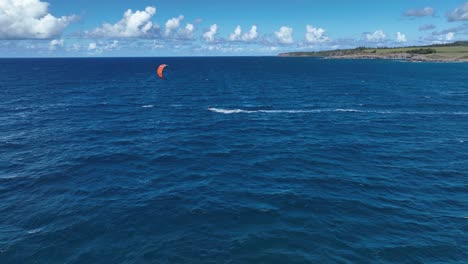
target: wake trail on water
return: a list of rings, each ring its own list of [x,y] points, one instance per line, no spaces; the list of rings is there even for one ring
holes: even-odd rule
[[[288,113],[292,114],[297,113],[324,113],[337,112],[360,113],[385,114],[393,114],[416,115],[468,115],[468,112],[458,112],[436,111],[404,111],[382,110],[370,110],[348,109],[344,108],[328,109],[300,109],[290,110],[286,109],[278,110],[261,110],[237,109],[233,109],[215,108],[211,107],[207,110],[217,113],[226,114],[243,114],[264,113],[279,114],[284,113]]]

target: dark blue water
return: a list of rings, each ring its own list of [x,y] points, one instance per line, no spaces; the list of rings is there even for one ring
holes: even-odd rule
[[[272,58],[152,58],[130,59],[0,59],[0,263],[370,263],[468,263],[468,64],[430,63],[410,63],[390,61],[338,60]],[[161,63],[169,64],[167,81],[156,78],[155,69]]]

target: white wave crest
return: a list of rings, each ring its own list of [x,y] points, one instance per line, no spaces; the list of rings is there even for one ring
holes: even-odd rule
[[[381,110],[362,110],[349,108],[325,109],[309,109],[287,110],[259,110],[237,109],[233,109],[213,108],[211,107],[207,109],[213,112],[225,114],[238,114],[243,113],[247,114],[256,113],[320,113],[333,112],[356,113],[364,113],[379,114],[414,115],[468,115],[468,112],[451,112],[443,111],[439,112],[435,111],[403,111]]]
[[[153,105],[144,105],[141,107],[146,108],[151,108],[155,106]]]
[[[0,176],[0,179],[12,179],[21,178],[25,178],[27,177],[23,175],[11,174],[8,174]]]
[[[231,109],[213,108],[209,108],[207,109],[213,112],[227,114],[244,113],[253,113],[253,111],[238,109]]]
[[[363,111],[355,109],[330,109],[329,112],[363,112]]]
[[[301,113],[314,112],[318,112],[321,110],[256,110],[236,109],[231,109],[213,108],[209,108],[207,109],[213,112],[227,114],[249,113]]]

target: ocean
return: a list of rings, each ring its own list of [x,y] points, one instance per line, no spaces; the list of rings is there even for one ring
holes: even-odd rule
[[[190,58],[116,58],[0,59],[0,263],[310,263],[468,263],[468,63],[413,63],[385,60],[336,60],[309,58],[256,57],[194,57]],[[163,63],[168,64],[165,81],[156,76],[156,67]]]

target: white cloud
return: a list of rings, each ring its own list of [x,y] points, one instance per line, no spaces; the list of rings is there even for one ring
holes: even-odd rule
[[[452,42],[456,40],[456,36],[468,35],[468,23],[464,23],[464,24],[454,27],[438,31],[433,31],[430,35],[423,38],[419,38],[423,41],[428,42],[434,44],[442,44]],[[461,39],[463,37],[460,37],[460,41]]]
[[[385,40],[386,36],[385,32],[382,30],[378,30],[372,33],[368,33],[364,36],[366,36],[366,40],[370,42],[379,42]]]
[[[88,51],[95,54],[104,53],[102,52],[111,51],[117,49],[119,46],[119,41],[115,40],[114,40],[110,42],[103,41],[95,42],[90,43],[88,46]]]
[[[293,29],[290,27],[289,27],[284,26],[280,27],[279,31],[274,32],[278,42],[282,44],[291,44],[294,42],[292,34],[293,34]]]
[[[219,50],[222,48],[220,46],[214,45],[210,45],[206,48],[211,51],[215,50]]]
[[[88,45],[88,50],[91,51],[98,49],[97,48],[97,43],[93,43],[95,42],[91,43]]]
[[[243,34],[242,35],[242,30],[240,26],[237,26],[233,33],[230,34],[228,38],[229,41],[243,41],[247,42],[255,40],[258,37],[257,26],[253,25],[249,31]]]
[[[203,39],[207,42],[213,42],[217,33],[218,28],[217,24],[213,24],[212,26],[211,24],[209,31],[206,31],[203,35]]]
[[[406,35],[400,32],[398,32],[397,31],[396,36],[397,34],[396,41],[400,43],[404,42],[408,42],[407,41]]]
[[[455,32],[445,32],[447,33],[441,32],[433,32],[432,36],[429,37],[424,40],[426,40],[430,41],[434,44],[441,44],[448,43],[453,41],[455,37]]]
[[[242,39],[242,40],[247,41],[251,41],[257,38],[258,36],[257,27],[256,25],[252,25],[251,29],[247,32],[243,34]]]
[[[194,30],[194,25],[192,24],[187,24],[185,28],[187,31],[193,32]]]
[[[305,38],[308,43],[321,43],[326,42],[330,40],[329,37],[325,36],[325,32],[327,32],[322,28],[315,28],[311,25],[307,25],[306,27],[306,31]]]
[[[63,47],[64,45],[64,40],[62,39],[56,39],[52,40],[49,44],[49,49],[51,50],[55,50],[60,47]]]
[[[189,23],[187,24],[186,24],[185,28],[179,30],[177,34],[177,37],[181,39],[193,39],[194,35],[195,27],[193,24]]]
[[[414,9],[408,10],[403,14],[406,16],[419,17],[430,16],[434,16],[435,12],[433,8],[431,7],[426,7],[420,10],[418,9]]]
[[[49,4],[46,2],[42,2],[39,0],[0,0],[0,39],[49,39],[61,35],[63,31],[75,18],[75,16],[63,16],[58,18],[49,13],[48,8]]]
[[[183,14],[178,17],[175,17],[168,20],[165,25],[166,27],[166,32],[165,30],[166,35],[168,35],[172,32],[178,28],[179,28],[181,22],[184,18]]]
[[[115,40],[114,41],[109,44],[108,44],[105,46],[104,47],[105,50],[112,50],[118,47],[119,41]]]
[[[211,54],[220,54],[237,53],[244,52],[246,48],[237,46],[225,45],[227,43],[216,43],[214,44],[210,44],[199,47],[195,50],[204,52],[202,51],[208,52]]]
[[[450,32],[445,35],[445,40],[447,41],[451,41],[453,40],[455,35],[454,32]]]
[[[149,35],[155,27],[151,21],[151,18],[156,14],[156,8],[151,6],[147,6],[143,12],[138,10],[134,12],[130,9],[125,12],[123,18],[115,24],[104,23],[101,27],[97,28],[92,32],[88,34],[99,37],[114,37],[118,38],[135,37],[144,37]]]
[[[153,49],[160,49],[165,48],[165,45],[161,44],[157,42],[154,42],[152,46],[150,47]]]
[[[229,35],[228,40],[232,41],[236,41],[240,40],[242,32],[241,27],[238,25],[232,34]]]
[[[450,22],[457,21],[468,21],[468,1],[461,5],[461,6],[456,8],[447,14],[448,19]]]

